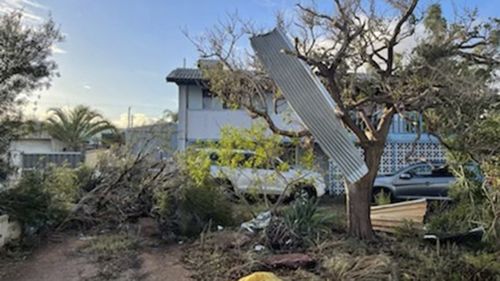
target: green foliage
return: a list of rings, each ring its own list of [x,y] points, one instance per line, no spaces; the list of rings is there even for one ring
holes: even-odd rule
[[[43,188],[46,193],[50,196],[53,208],[59,209],[65,211],[69,211],[72,207],[74,203],[77,199],[79,194],[79,188],[77,175],[73,169],[64,166],[62,167],[55,167],[48,171],[43,182]]]
[[[10,142],[22,134],[22,118],[19,106],[27,99],[20,98],[21,93],[29,94],[33,91],[50,85],[51,78],[56,75],[57,64],[52,59],[51,47],[62,40],[62,36],[52,19],[38,26],[23,24],[23,11],[14,11],[0,15],[0,131],[0,155],[4,155],[9,147]],[[7,162],[5,157],[0,157],[0,185],[12,171]]]
[[[102,115],[86,106],[80,105],[69,111],[65,111],[60,108],[55,108],[48,110],[52,114],[47,121],[46,128],[51,135],[53,137],[65,143],[70,150],[77,151],[83,149],[85,143],[90,140],[93,136],[106,131],[116,132],[116,128],[108,121],[104,119]]]
[[[210,160],[204,151],[189,150],[181,156],[179,173],[171,181],[165,188],[156,188],[153,195],[153,214],[159,223],[164,236],[170,236],[174,235],[191,237],[197,235],[204,230],[208,228],[214,228],[218,225],[226,226],[230,226],[234,224],[234,218],[233,205],[219,185],[209,178],[209,170]]]
[[[292,159],[286,159],[286,149],[283,144],[283,138],[278,135],[270,133],[262,123],[257,123],[249,128],[244,128],[222,127],[219,142],[208,142],[198,143],[189,148],[185,153],[180,156],[180,160],[182,168],[186,173],[195,185],[201,186],[205,185],[211,180],[210,165],[216,165],[235,169],[239,168],[258,169],[264,169],[275,170],[271,173],[264,177],[253,179],[248,195],[255,195],[261,188],[262,184],[280,177],[280,173],[287,172],[295,161],[295,157],[288,157]],[[299,160],[299,164],[308,168],[313,167],[314,157],[313,148],[307,148],[303,150]],[[215,177],[223,179],[228,176],[221,173]],[[217,153],[217,159],[209,159],[212,153]],[[291,145],[298,145],[299,140],[293,140]],[[277,161],[278,157],[281,161]]]
[[[375,194],[374,198],[375,204],[379,206],[382,205],[386,205],[391,203],[391,194],[389,193],[387,193],[383,190],[381,190],[381,191],[376,194]]]
[[[182,168],[186,171],[188,175],[196,185],[201,186],[206,183],[209,179],[210,173],[210,169],[211,161],[209,157],[209,152],[205,150],[199,150],[189,149],[181,156]]]
[[[266,238],[271,248],[280,250],[301,248],[313,245],[319,241],[326,239],[329,235],[336,218],[335,214],[331,213],[327,213],[323,210],[318,208],[317,202],[313,200],[298,199],[290,206],[284,209],[277,217],[272,220],[270,225],[266,228]]]
[[[461,259],[466,265],[469,270],[477,272],[484,275],[489,274],[493,275],[500,276],[500,252],[492,253],[482,252],[472,254],[464,254]]]
[[[440,4],[431,4],[428,9],[424,20],[424,24],[427,30],[430,30],[435,37],[436,39],[441,38],[446,30],[446,19],[442,16],[442,12]]]
[[[88,166],[85,165],[81,165],[75,169],[74,168],[74,172],[76,176],[80,191],[82,193],[90,191],[96,186],[99,181],[94,169]]]
[[[54,22],[50,20],[38,26],[28,26],[23,23],[23,14],[21,10],[0,15],[0,51],[0,60],[2,64],[0,75],[0,117],[15,110],[16,103],[20,102],[17,98],[20,93],[28,93],[32,91],[49,85],[51,78],[55,76],[57,65],[52,59],[52,46],[63,39],[61,33]]]
[[[431,218],[428,226],[430,231],[438,233],[461,233],[480,226],[486,230],[485,240],[491,243],[496,247],[500,246],[498,242],[500,231],[498,210],[500,209],[500,204],[499,199],[500,189],[498,183],[487,179],[483,179],[478,176],[478,169],[471,168],[470,161],[466,154],[452,154],[450,153],[448,157],[451,164],[451,169],[457,180],[455,184],[450,188],[449,194],[454,200],[453,205],[448,209],[438,213]],[[488,164],[486,163],[482,166],[486,175],[493,175],[499,171],[499,167],[492,163]]]
[[[328,234],[335,218],[335,214],[331,213],[329,214],[324,212],[318,208],[317,200],[307,200],[303,199],[301,200],[296,200],[290,208],[285,209],[283,216],[287,225],[298,235],[306,238],[307,239],[313,240],[324,234]]]
[[[66,167],[54,167],[46,171],[39,171],[25,172],[19,182],[15,187],[0,193],[0,211],[7,214],[22,223],[25,230],[36,231],[51,227],[57,225],[67,214],[70,210],[78,196],[78,187],[76,174],[70,169]]]
[[[226,197],[217,186],[207,185],[204,186],[192,185],[188,184],[182,187],[181,196],[179,204],[179,208],[177,214],[179,221],[179,234],[191,237],[198,234],[206,228],[209,227],[215,228],[218,224],[225,227],[234,225],[233,210],[232,205]]]

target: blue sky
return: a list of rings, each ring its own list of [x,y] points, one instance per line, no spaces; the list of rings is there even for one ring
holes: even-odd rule
[[[182,66],[184,58],[189,66],[194,66],[198,55],[192,44],[182,34],[181,29],[186,28],[193,34],[199,34],[219,20],[224,19],[226,13],[237,11],[243,18],[251,18],[260,25],[272,27],[277,9],[292,11],[296,1],[278,0],[220,0],[214,1],[172,0],[0,0],[0,12],[13,8],[23,7],[25,12],[31,16],[33,21],[47,17],[49,12],[66,36],[66,41],[58,45],[55,54],[61,76],[53,81],[52,87],[34,95],[27,113],[32,115],[34,102],[37,101],[36,114],[40,117],[49,107],[68,106],[86,104],[96,108],[112,121],[123,124],[126,118],[127,109],[130,105],[138,120],[157,117],[166,109],[177,110],[177,86],[165,82],[165,75],[174,68]],[[500,16],[500,0],[464,1],[442,1],[446,11],[450,12],[454,2],[458,6],[478,7],[482,16]]]

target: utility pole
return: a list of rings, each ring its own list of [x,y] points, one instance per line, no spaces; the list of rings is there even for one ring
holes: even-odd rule
[[[131,126],[131,106],[129,106],[128,108],[128,112],[127,119],[128,117],[127,122],[127,128],[128,130]]]

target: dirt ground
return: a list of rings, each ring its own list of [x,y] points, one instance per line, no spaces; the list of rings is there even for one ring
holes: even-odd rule
[[[6,260],[0,261],[0,281],[81,281],[92,280],[98,271],[96,264],[91,262],[89,258],[78,253],[78,248],[84,245],[85,241],[74,237],[63,237],[56,240],[51,239],[44,245],[39,248],[28,258],[20,261]],[[131,270],[138,271],[133,274],[128,274],[124,275],[123,281],[191,281],[190,272],[183,267],[180,260],[182,253],[182,247],[178,245],[173,245],[169,246],[145,247],[140,248],[139,256],[140,266]]]

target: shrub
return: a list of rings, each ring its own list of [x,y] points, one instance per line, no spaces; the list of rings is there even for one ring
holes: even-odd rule
[[[45,171],[37,171],[25,172],[16,187],[12,188],[0,193],[0,211],[7,214],[18,221],[23,225],[24,231],[33,232],[49,228],[58,224],[70,210],[78,195],[78,187],[75,173],[70,169],[66,167],[53,167]]]
[[[266,238],[271,248],[281,250],[299,248],[312,245],[321,237],[324,237],[331,233],[331,228],[334,223],[335,217],[333,214],[327,214],[319,209],[316,200],[311,200],[299,199],[294,201],[290,207],[284,209],[284,211],[273,219],[266,230]]]
[[[446,210],[442,212],[438,212],[431,217],[428,226],[430,231],[438,234],[447,233],[462,233],[479,226],[483,227],[486,231],[485,239],[493,245],[496,243],[496,247],[500,247],[498,243],[499,233],[500,229],[498,208],[500,210],[500,202],[499,198],[500,190],[498,183],[486,180],[482,181],[478,180],[477,173],[473,173],[469,165],[462,159],[451,158],[450,162],[454,163],[459,162],[453,165],[452,169],[457,181],[450,189],[449,194],[453,199],[453,204]],[[485,165],[481,166],[487,169],[488,174],[497,174],[500,170],[500,166],[496,165]]]
[[[482,253],[470,254],[466,254],[462,256],[462,260],[465,264],[465,266],[469,271],[474,272],[476,276],[480,276],[486,280],[490,276],[500,276],[500,252],[492,253],[488,253],[480,252]]]
[[[382,205],[386,205],[391,203],[391,194],[389,193],[384,192],[384,190],[379,191],[374,197],[375,204],[378,206]]]
[[[90,191],[94,188],[96,187],[100,180],[100,179],[97,175],[96,170],[86,165],[82,165],[77,168],[73,171],[75,172],[79,188],[81,193],[89,192]]]
[[[201,186],[192,183],[188,180],[178,191],[169,195],[163,194],[159,196],[156,202],[158,209],[158,213],[164,229],[173,228],[174,233],[178,235],[192,237],[198,234],[208,227],[214,228],[218,225],[226,226],[230,226],[234,224],[234,216],[232,204],[218,187],[210,184]]]

